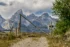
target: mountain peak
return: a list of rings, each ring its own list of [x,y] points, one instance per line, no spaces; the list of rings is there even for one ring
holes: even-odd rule
[[[0,18],[2,18],[3,20],[3,18],[0,14]]]
[[[22,14],[23,13],[22,9],[19,10],[15,13],[19,14]]]
[[[0,20],[5,20],[1,15],[0,16]]]
[[[5,20],[0,14],[0,26]]]
[[[19,9],[18,12],[22,12],[22,9]]]
[[[15,18],[13,19],[19,18],[20,14],[24,16],[25,16],[23,13],[22,9],[19,10],[14,13],[14,16],[13,14],[11,18]]]
[[[28,16],[26,17],[31,21],[33,21],[38,17],[34,15],[36,14],[31,13],[33,14],[31,14]]]
[[[50,17],[48,13],[44,13],[38,18],[43,18],[41,19],[45,18],[49,18]]]
[[[46,13],[41,14],[43,15],[50,16],[48,15],[50,14]]]
[[[33,14],[31,14],[27,17],[36,17],[35,14],[32,13]]]
[[[32,14],[29,15],[35,16],[36,15],[32,13]]]

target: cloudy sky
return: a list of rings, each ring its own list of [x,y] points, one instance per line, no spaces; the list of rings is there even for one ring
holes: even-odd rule
[[[24,14],[27,15],[31,14],[32,13],[37,14],[35,15],[40,15],[45,12],[50,13],[48,14],[53,15],[51,14],[52,10],[51,8],[53,7],[53,2],[55,2],[55,0],[0,0],[0,16],[1,14],[3,18],[4,17],[6,19],[10,18],[17,10],[22,9]]]

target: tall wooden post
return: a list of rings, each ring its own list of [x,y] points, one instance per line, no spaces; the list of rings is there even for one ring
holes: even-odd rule
[[[18,28],[19,33],[21,33],[21,14],[20,17]]]

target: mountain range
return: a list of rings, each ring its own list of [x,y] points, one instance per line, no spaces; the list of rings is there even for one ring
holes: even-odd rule
[[[5,20],[0,14],[0,31],[3,30],[2,25],[1,27],[2,24]]]
[[[20,19],[20,14],[26,18],[21,17],[21,29],[22,31],[26,31],[26,32],[35,32],[36,31],[36,32],[41,32],[42,30],[43,32],[48,32],[50,30],[48,29],[48,25],[50,25],[52,23],[55,26],[56,22],[57,22],[57,19],[55,19],[50,16],[49,15],[48,13],[43,13],[42,15],[38,17],[35,14],[32,13],[32,14],[28,15],[27,17],[26,15],[23,14],[22,10],[18,10],[16,13],[14,13],[14,15],[12,15],[12,17],[9,19],[10,22],[11,23],[12,20],[12,23],[13,23],[14,28],[18,27],[18,24]],[[1,25],[6,20],[0,16],[0,30],[2,28]],[[25,19],[27,18],[28,20]],[[31,23],[29,21],[31,21]],[[35,28],[34,26],[36,26]],[[30,20],[28,21],[28,20]],[[31,23],[33,23],[31,24]],[[34,24],[32,25],[32,24]],[[33,26],[33,25],[35,25]],[[36,27],[38,27],[36,28]]]

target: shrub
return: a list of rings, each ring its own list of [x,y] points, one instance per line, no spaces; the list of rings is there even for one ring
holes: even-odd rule
[[[62,35],[66,33],[66,32],[70,27],[70,22],[68,21],[59,21],[58,23],[57,21],[56,28],[54,31],[54,34],[58,34]]]

